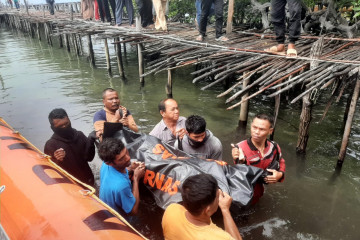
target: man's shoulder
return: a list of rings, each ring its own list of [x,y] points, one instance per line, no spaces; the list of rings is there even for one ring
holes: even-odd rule
[[[98,110],[94,115],[94,119],[93,122],[100,121],[98,120],[102,120],[106,121],[106,113],[104,109],[100,109],[102,110]]]

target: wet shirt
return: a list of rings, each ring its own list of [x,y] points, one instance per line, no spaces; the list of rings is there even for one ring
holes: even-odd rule
[[[203,159],[207,159],[222,160],[222,151],[223,151],[221,142],[218,138],[214,136],[210,130],[206,130],[206,136],[204,140],[205,142],[204,144],[197,148],[193,147],[189,141],[189,136],[185,135],[182,141],[182,149],[179,148],[178,144],[175,145],[175,147],[187,153],[192,155]]]
[[[172,131],[168,128],[163,120],[161,120],[154,128],[149,134],[150,135],[154,136],[167,143],[175,140],[176,138],[177,137],[173,135]],[[180,116],[177,122],[176,128],[177,130],[183,128],[185,128],[185,124],[186,118],[181,116]]]
[[[118,171],[113,167],[103,163],[101,167],[100,174],[100,189],[99,198],[103,201],[118,212],[121,213],[125,212],[127,214],[131,212],[135,204],[136,200],[132,192],[132,188],[127,169],[126,168],[126,173],[122,173]]]
[[[44,153],[50,156],[53,161],[68,172],[81,181],[85,183],[94,186],[94,176],[88,162],[92,161],[95,155],[94,139],[88,138],[80,131],[74,129],[74,135],[73,139],[67,139],[63,138],[55,133],[52,136],[46,143],[44,147]],[[54,152],[59,148],[63,148],[65,152],[65,158],[61,161],[56,160],[54,156]]]
[[[94,127],[95,131],[103,130],[104,128],[104,122],[115,122],[115,113],[112,112],[107,110],[104,108],[95,113],[93,120]],[[127,109],[126,109],[127,111],[125,116],[127,116],[131,115],[131,112]]]
[[[197,226],[187,220],[185,213],[187,210],[182,205],[174,203],[169,206],[166,210],[163,217],[162,222],[162,226],[165,240],[187,240],[191,239],[202,240],[230,240],[234,239],[231,235],[222,229],[217,226],[211,221],[210,225],[204,226]]]
[[[280,167],[279,171],[283,172],[285,175],[285,161],[282,157],[281,149],[278,144],[275,144],[269,140],[266,140],[265,144],[264,155],[261,155],[260,151],[255,147],[250,138],[237,144],[243,151],[245,156],[246,164],[249,165],[260,168],[264,170],[269,166],[278,153],[279,155],[279,159]],[[263,194],[264,190],[264,187],[262,183],[257,183],[254,188],[254,193],[252,202],[253,204],[257,202]],[[284,181],[284,176],[279,180],[280,182]]]

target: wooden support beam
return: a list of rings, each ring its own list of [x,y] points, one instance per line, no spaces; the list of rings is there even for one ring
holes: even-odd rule
[[[280,102],[281,94],[279,94],[275,96],[275,100],[274,115],[274,122],[273,131],[271,135],[270,136],[270,140],[274,140],[274,137],[276,125],[279,111],[280,107]],[[280,90],[280,86],[279,88],[276,90]]]
[[[345,158],[347,146],[348,146],[349,138],[351,130],[351,127],[357,103],[359,97],[360,87],[360,67],[359,69],[356,83],[352,97],[351,102],[349,109],[348,115],[345,126],[342,142],[339,154],[336,168],[340,170],[342,166]]]
[[[115,44],[116,48],[116,53],[118,66],[119,72],[120,77],[124,79],[125,77],[124,69],[123,65],[121,49],[121,45],[122,44],[119,43]],[[114,40],[118,42],[121,39],[118,37]]]
[[[240,110],[239,121],[238,123],[239,127],[243,127],[246,128],[248,117],[248,101],[250,100],[247,100],[242,103],[241,104]],[[247,78],[243,81],[243,89],[245,89],[249,83],[251,79]],[[250,94],[246,93],[242,98],[242,100],[245,100],[248,96]],[[243,75],[247,75],[247,71],[243,73]]]
[[[168,80],[166,85],[165,88],[167,96],[167,98],[173,98],[172,89],[172,82],[171,69],[168,69]]]
[[[74,45],[76,52],[77,56],[80,56],[80,51],[77,39],[76,33],[74,33],[72,34],[73,44]]]
[[[138,57],[139,73],[141,86],[144,86],[144,77],[141,76],[144,74],[144,63],[143,50],[143,46],[140,42],[137,46],[138,52]]]
[[[228,14],[226,30],[226,34],[229,35],[231,33],[233,28],[232,27],[233,18],[234,10],[234,0],[229,0],[228,9]]]
[[[302,99],[303,100],[302,107],[302,111],[300,117],[299,132],[297,144],[296,148],[296,152],[300,154],[305,154],[308,140],[309,136],[309,131],[310,125],[312,118],[312,102],[310,98],[311,91],[309,93],[303,96]],[[319,65],[319,61],[314,61],[321,56],[324,42],[324,40],[325,39],[321,38],[315,42],[312,47],[311,50],[310,58],[314,59],[314,60],[310,62],[310,70],[315,68]]]
[[[109,76],[112,76],[111,65],[109,51],[107,38],[104,39],[105,50],[106,60],[107,66],[107,70],[109,74]]]
[[[88,40],[88,44],[89,58],[90,62],[92,67],[95,67],[95,58],[93,48],[91,36],[91,34],[88,34],[87,36]]]
[[[41,42],[41,36],[40,29],[38,21],[36,24],[36,29],[38,38]]]
[[[67,51],[70,52],[71,50],[70,51],[70,46],[69,35],[67,34],[65,34],[65,43]]]

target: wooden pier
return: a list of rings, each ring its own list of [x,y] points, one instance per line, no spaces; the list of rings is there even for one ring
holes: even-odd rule
[[[53,38],[59,38],[60,48],[64,43],[66,51],[75,51],[78,55],[83,54],[82,47],[82,38],[87,39],[88,57],[90,64],[95,67],[95,58],[92,46],[92,38],[104,39],[107,71],[110,75],[116,71],[111,68],[108,44],[115,44],[119,75],[124,78],[126,74],[122,62],[121,42],[137,46],[139,66],[139,79],[141,86],[145,84],[146,76],[164,71],[168,71],[168,80],[165,85],[166,96],[171,97],[174,86],[171,79],[172,70],[187,66],[197,67],[192,73],[194,83],[204,80],[207,84],[200,89],[205,90],[219,84],[230,83],[230,87],[216,97],[223,98],[229,110],[241,105],[241,114],[239,114],[239,123],[245,124],[247,120],[247,107],[248,101],[259,94],[275,98],[274,114],[277,118],[279,111],[280,96],[292,89],[300,89],[297,96],[292,96],[291,104],[302,100],[303,106],[299,127],[299,137],[296,152],[305,153],[311,120],[311,109],[319,95],[323,92],[329,92],[330,97],[324,112],[324,118],[332,103],[340,101],[343,97],[345,92],[351,92],[350,99],[342,102],[350,102],[345,120],[346,124],[340,153],[338,159],[337,166],[341,167],[344,159],[352,121],[359,95],[360,82],[360,39],[344,39],[337,36],[302,36],[296,44],[298,52],[298,58],[292,58],[266,53],[264,49],[276,44],[274,35],[234,28],[226,35],[230,40],[224,44],[215,41],[215,29],[210,25],[204,42],[194,41],[198,33],[193,25],[168,22],[168,32],[145,29],[112,26],[108,23],[81,20],[79,13],[71,11],[74,20],[70,20],[70,14],[65,11],[50,15],[40,11],[20,12],[13,11],[4,13],[0,11],[0,26],[6,26],[26,32],[32,37],[41,39],[40,30],[47,37],[42,41],[47,41],[51,46]]]

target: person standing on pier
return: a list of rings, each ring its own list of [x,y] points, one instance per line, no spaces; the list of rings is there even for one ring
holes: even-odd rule
[[[204,39],[206,35],[206,29],[207,25],[208,17],[209,16],[212,4],[214,4],[214,8],[216,21],[215,23],[216,41],[220,41],[224,42],[230,40],[226,37],[222,36],[223,18],[223,9],[224,1],[222,0],[202,0],[201,5],[201,16],[199,26],[199,33],[200,35],[195,39],[198,41],[204,41]]]
[[[51,15],[54,15],[54,5],[55,1],[53,0],[46,0],[47,3],[49,7],[49,11]]]
[[[145,167],[144,163],[135,162],[131,163],[129,153],[120,139],[110,138],[106,138],[99,144],[98,153],[99,156],[103,161],[100,172],[100,189],[99,198],[122,215],[128,214],[135,215],[138,211],[140,201],[139,186],[139,182],[145,173]],[[132,175],[133,182],[131,183],[129,175]]]
[[[156,14],[155,29],[158,30],[167,31],[167,23],[165,15],[166,10],[167,0],[152,0]]]
[[[285,17],[286,16],[285,9],[286,4],[288,4],[288,8],[290,15],[288,30],[289,30],[289,43],[287,47],[286,56],[291,57],[297,57],[297,52],[295,47],[295,43],[300,36],[301,32],[301,14],[302,8],[301,1],[297,0],[271,0],[271,21],[273,24],[276,37],[276,41],[278,42],[277,46],[273,46],[265,50],[266,52],[277,53],[275,54],[285,55],[285,34],[286,30]]]
[[[175,147],[187,153],[198,157],[203,159],[207,159],[222,160],[222,145],[219,139],[213,135],[213,134],[210,130],[206,129],[206,123],[205,119],[200,116],[196,115],[192,115],[187,118],[185,123],[187,134],[183,138],[183,139],[175,142]]]
[[[232,148],[232,156],[235,163],[248,165],[264,169],[269,173],[263,180],[266,184],[270,184],[284,181],[285,169],[285,161],[282,157],[281,150],[278,144],[267,139],[267,136],[273,132],[274,121],[272,117],[265,114],[258,114],[253,120],[251,126],[251,136],[250,138],[239,143]],[[260,198],[263,195],[264,189],[263,183],[258,182],[254,188],[254,195],[252,200],[252,204],[255,204]],[[279,168],[277,170],[273,169],[268,169],[273,162],[274,161],[278,161]]]
[[[133,5],[132,0],[116,0],[116,11],[115,9],[116,22],[117,26],[120,26],[122,23],[122,18],[124,5],[125,5],[128,16],[129,21],[129,25],[132,27],[135,27],[134,22],[134,9]]]
[[[89,166],[88,162],[92,161],[95,155],[95,148],[94,143],[95,139],[91,137],[87,137],[81,132],[71,127],[71,123],[65,110],[61,108],[51,111],[48,117],[51,127],[54,133],[46,143],[44,149],[44,153],[50,156],[53,161],[65,170],[83,182],[92,186],[94,186],[94,176]]]
[[[101,137],[104,129],[104,122],[122,123],[126,127],[130,129],[135,132],[138,132],[138,128],[132,115],[130,111],[125,107],[120,105],[120,102],[117,91],[112,88],[106,88],[103,92],[102,96],[103,100],[104,108],[95,113],[93,122],[97,137]]]
[[[152,11],[153,5],[151,0],[136,0],[136,2],[141,19],[141,26],[144,28],[148,27],[151,28],[155,27],[152,25],[154,24],[153,20],[153,16]]]
[[[186,133],[185,126],[185,122],[187,118],[180,116],[179,108],[177,103],[174,99],[168,98],[159,102],[158,108],[161,115],[162,119],[154,128],[149,134],[158,138],[164,142],[174,145],[176,139],[178,138],[182,139]]]

